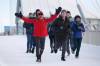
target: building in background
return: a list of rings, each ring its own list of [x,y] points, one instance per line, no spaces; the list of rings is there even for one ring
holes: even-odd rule
[[[16,35],[16,26],[4,26],[4,35]]]

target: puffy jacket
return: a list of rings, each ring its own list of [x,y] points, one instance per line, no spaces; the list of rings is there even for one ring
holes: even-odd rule
[[[73,34],[74,37],[77,38],[82,38],[82,32],[85,32],[85,29],[83,24],[82,23],[79,25],[78,26],[76,22],[74,22],[72,26]]]
[[[66,17],[66,20],[64,22],[63,19],[60,17],[56,19],[53,24],[55,31],[55,37],[61,41],[62,41],[66,40],[69,36],[70,30],[70,26],[69,21]]]
[[[58,15],[56,14],[47,19],[46,18],[42,19],[30,19],[26,17],[22,17],[22,20],[24,20],[24,22],[30,23],[34,25],[34,27],[33,36],[38,37],[44,37],[48,35],[47,26],[49,22],[54,22],[52,21],[56,19]]]

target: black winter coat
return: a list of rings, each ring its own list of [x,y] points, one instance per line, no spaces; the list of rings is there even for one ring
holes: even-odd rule
[[[54,21],[53,26],[55,30],[55,38],[59,40],[60,41],[66,41],[68,39],[70,32],[70,23],[67,17],[65,20],[65,21],[60,17],[58,18]]]

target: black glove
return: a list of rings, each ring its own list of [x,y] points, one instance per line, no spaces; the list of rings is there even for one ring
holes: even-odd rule
[[[59,6],[57,10],[56,8],[56,14],[59,14],[61,12],[62,8],[60,7]]]
[[[15,13],[15,16],[20,18],[24,17],[23,16],[21,12],[19,13]]]

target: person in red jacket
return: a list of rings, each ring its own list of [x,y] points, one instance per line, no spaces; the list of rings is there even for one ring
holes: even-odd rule
[[[35,19],[30,19],[26,17],[23,16],[21,12],[19,13],[15,13],[15,17],[16,16],[22,19],[23,21],[24,19],[24,22],[30,23],[34,25],[33,37],[34,36],[35,37],[36,47],[36,55],[37,59],[36,62],[41,62],[41,57],[43,53],[45,45],[45,37],[48,35],[47,26],[49,22],[53,22],[57,17],[60,12],[61,12],[62,8],[60,6],[57,10],[56,8],[56,12],[55,15],[51,16],[51,17],[46,19],[46,18],[43,17],[43,12],[42,11],[38,11],[37,14],[37,18]]]

